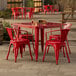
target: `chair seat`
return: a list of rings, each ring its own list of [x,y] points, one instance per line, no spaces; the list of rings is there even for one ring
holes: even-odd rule
[[[60,39],[60,35],[50,35],[49,38],[49,40],[59,40]]]
[[[33,35],[31,34],[25,35],[27,34],[20,34],[19,37],[20,38],[32,40],[33,39]]]
[[[64,42],[62,42],[59,40],[47,40],[47,43],[49,44],[53,43],[51,44],[64,44]]]

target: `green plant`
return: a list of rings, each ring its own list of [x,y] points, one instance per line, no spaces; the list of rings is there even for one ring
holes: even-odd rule
[[[11,10],[9,9],[4,10],[0,11],[0,18],[10,18],[11,16]]]
[[[34,7],[34,5],[33,0],[28,0],[25,4],[26,7]]]
[[[52,5],[53,4],[51,0],[45,0],[44,3],[44,5],[49,5],[47,4]]]
[[[7,22],[3,22],[3,40],[7,41],[11,40],[10,39],[6,30],[5,27],[11,27],[9,23]]]

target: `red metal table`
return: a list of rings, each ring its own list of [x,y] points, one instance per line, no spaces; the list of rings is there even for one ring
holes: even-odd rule
[[[13,25],[18,26],[20,29],[20,27],[29,28],[34,28],[35,30],[35,56],[36,62],[38,60],[38,56],[39,42],[39,30],[40,28],[41,38],[41,43],[42,51],[43,53],[44,43],[44,29],[47,28],[54,28],[58,27],[62,28],[62,23],[53,23],[49,22],[45,24],[38,24],[38,26],[35,26],[29,23],[13,23]]]

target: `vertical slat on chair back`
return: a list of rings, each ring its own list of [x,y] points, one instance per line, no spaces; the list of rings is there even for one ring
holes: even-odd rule
[[[13,40],[13,37],[12,28],[10,28],[6,27],[6,29],[11,40]]]
[[[17,7],[15,8],[14,9],[15,14],[19,14],[19,8]]]
[[[17,38],[18,31],[19,29],[19,34],[21,34],[20,27],[18,30],[18,26],[14,25],[12,25],[14,34],[14,37]]]
[[[24,14],[27,13],[26,8],[24,8]]]
[[[61,42],[64,42],[65,41],[67,36],[70,29],[62,29],[61,32]]]
[[[33,13],[35,9],[36,8],[31,8],[30,11],[31,12]]]
[[[13,25],[14,33],[17,34],[18,28],[18,26]]]
[[[15,13],[14,8],[11,8],[12,14],[14,14]]]

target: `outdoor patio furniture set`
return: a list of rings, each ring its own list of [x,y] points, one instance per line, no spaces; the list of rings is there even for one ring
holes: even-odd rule
[[[24,16],[26,20],[26,15],[30,16],[29,17],[29,19],[33,17],[33,15],[35,8],[29,7],[14,7],[16,8],[11,8],[12,14],[12,18],[14,15],[14,19],[18,18],[21,14],[23,20],[23,16]]]
[[[11,8],[12,13],[12,17],[10,18],[14,17],[14,19],[16,19],[20,16],[22,16],[22,20],[25,16],[25,20],[27,15],[29,18],[29,19],[33,18],[33,15],[35,8],[31,7],[14,7],[16,8]],[[41,8],[39,11],[43,11],[45,15],[47,12],[49,14],[51,10],[51,13],[55,13],[55,10],[58,14],[59,12],[59,8],[53,5],[44,5],[42,10]]]
[[[38,10],[42,12],[43,10],[44,14],[48,13],[46,14],[50,14],[50,11],[52,15],[53,14],[56,12],[59,13],[59,7],[54,5],[45,5],[44,4],[43,9]]]
[[[71,53],[67,37],[68,33],[70,30],[71,24],[67,24],[55,23],[48,22],[44,24],[42,23],[37,23],[37,25],[35,25],[32,23],[16,23],[12,24],[13,28],[7,28],[6,26],[6,29],[10,37],[10,43],[8,53],[6,58],[8,61],[8,58],[10,50],[11,44],[13,44],[14,48],[13,46],[13,50],[15,57],[15,63],[18,55],[19,48],[20,50],[21,58],[22,56],[22,55],[25,50],[25,46],[27,45],[29,46],[29,50],[31,58],[32,61],[33,59],[31,51],[30,42],[28,38],[29,36],[28,31],[25,31],[23,32],[26,32],[26,36],[25,34],[22,35],[21,33],[23,30],[20,29],[21,27],[35,29],[35,44],[34,46],[33,39],[32,39],[34,54],[35,52],[35,60],[38,61],[38,55],[39,41],[39,30],[40,28],[41,38],[41,44],[42,52],[44,52],[43,58],[43,62],[45,57],[46,51],[46,47],[47,49],[47,54],[49,50],[49,47],[50,45],[54,47],[55,54],[56,64],[58,64],[59,54],[60,51],[62,51],[65,58],[65,53],[66,51],[66,55],[69,63],[70,63],[69,53],[70,55]],[[46,32],[46,35],[44,35],[44,29],[48,29],[49,28],[60,28],[60,30],[53,30]],[[61,34],[59,35],[53,35],[52,32],[58,32],[56,31],[60,31]],[[50,34],[49,39],[47,39],[47,35],[50,31],[52,33]],[[45,48],[44,50],[44,36],[46,37]],[[12,30],[14,34],[14,38],[13,39]],[[68,54],[67,47],[68,45],[69,52]],[[33,36],[32,33],[31,36]],[[60,49],[64,48],[63,49],[63,50]],[[13,26],[18,26],[16,27]],[[61,27],[63,26],[64,28]],[[67,46],[66,44],[67,41]],[[65,47],[65,51],[64,49]]]

